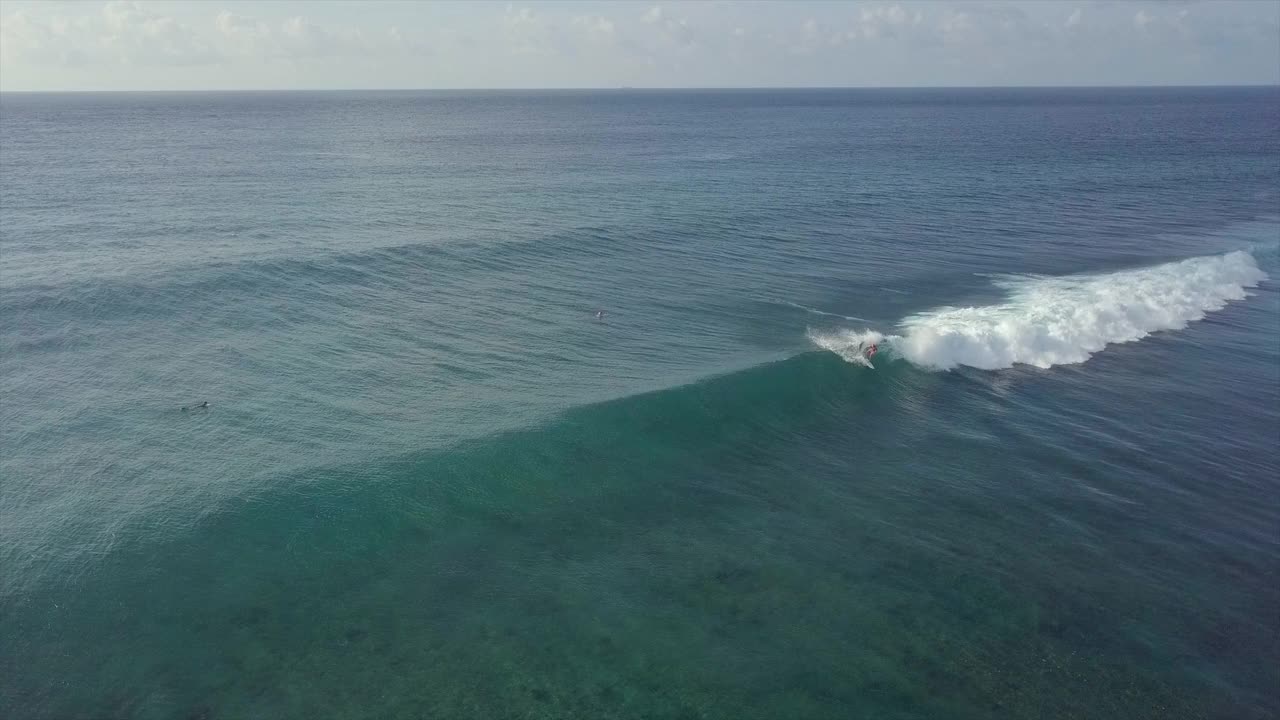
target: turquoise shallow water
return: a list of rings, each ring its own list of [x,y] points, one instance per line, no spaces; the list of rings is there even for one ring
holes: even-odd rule
[[[1262,718],[1275,716],[1280,646],[1280,442],[1280,97],[1274,89],[1130,90],[0,95],[0,528],[0,699],[6,716],[25,718],[488,717]],[[849,348],[870,337],[884,348],[871,370]]]

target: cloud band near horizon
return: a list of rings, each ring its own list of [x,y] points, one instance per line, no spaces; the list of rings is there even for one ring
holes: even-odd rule
[[[115,0],[107,3],[5,2],[0,8],[0,90],[449,88],[1111,85],[1280,84],[1280,2],[960,2],[450,3],[150,2]]]

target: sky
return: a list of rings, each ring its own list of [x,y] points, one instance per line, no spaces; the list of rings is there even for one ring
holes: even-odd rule
[[[692,87],[1179,85],[1280,83],[1280,0],[1149,1],[1045,0],[1034,2],[462,2],[246,2],[237,0],[77,2],[0,0],[0,90],[109,90]]]

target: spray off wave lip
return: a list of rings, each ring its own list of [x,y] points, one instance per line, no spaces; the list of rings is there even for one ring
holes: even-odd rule
[[[901,333],[887,335],[871,330],[847,330],[828,333],[809,332],[809,338],[818,346],[854,363],[867,364],[863,348],[872,343],[884,343],[892,354],[922,368],[942,370],[963,366],[992,370],[1024,364],[1042,368],[1083,362],[1109,345],[1139,340],[1155,332],[1177,330],[1247,296],[1249,290],[1267,278],[1250,252],[1241,250],[1221,255],[1194,258],[1145,268],[1107,273],[1057,277],[1032,276],[997,280],[997,284],[1008,292],[1008,299],[1001,304],[966,308],[944,307],[909,316],[900,323]]]

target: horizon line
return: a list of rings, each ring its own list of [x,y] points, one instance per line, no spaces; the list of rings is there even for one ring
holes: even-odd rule
[[[469,87],[301,88],[212,88],[186,89],[161,88],[143,89],[0,89],[0,94],[50,94],[233,93],[344,92],[554,92],[577,91],[581,92],[672,91],[741,91],[764,90],[774,91],[833,90],[948,90],[1087,89],[1195,89],[1224,88],[1280,88],[1280,82],[1246,82],[1225,84],[1207,83],[1177,84],[1127,84],[1099,85],[1079,84],[1025,85],[878,85],[846,86],[836,85],[746,86],[627,86]]]

